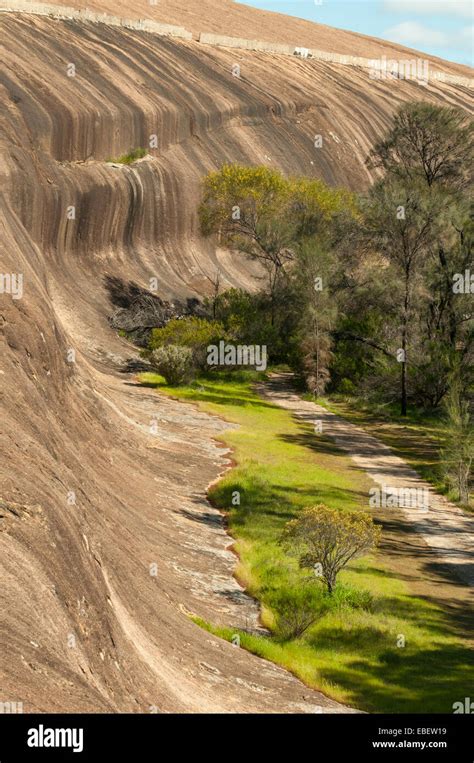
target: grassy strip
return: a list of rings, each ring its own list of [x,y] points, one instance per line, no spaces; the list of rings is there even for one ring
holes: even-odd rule
[[[341,576],[341,585],[331,607],[299,638],[290,640],[239,633],[242,647],[289,669],[307,684],[344,703],[370,711],[389,712],[452,712],[452,703],[465,697],[474,677],[471,651],[455,633],[448,616],[438,605],[411,595],[407,583],[397,578],[379,555],[355,561]],[[242,372],[200,379],[189,387],[167,388],[160,376],[144,373],[141,381],[177,398],[199,403],[200,407],[240,426],[227,432],[220,438],[233,448],[237,464],[211,491],[210,500],[227,513],[229,526],[240,560],[236,574],[247,590],[261,601],[263,623],[273,630],[281,596],[292,599],[306,585],[317,591],[320,585],[297,568],[296,561],[288,557],[278,542],[284,526],[304,506],[323,502],[342,511],[350,509],[367,510],[370,481],[365,474],[354,468],[353,462],[324,437],[315,434],[310,425],[292,418],[291,414],[260,398],[252,387],[257,375]],[[236,631],[198,622],[210,631],[230,640]],[[240,505],[232,505],[237,491],[240,495]]]

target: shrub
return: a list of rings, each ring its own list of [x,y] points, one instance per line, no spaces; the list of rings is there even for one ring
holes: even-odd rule
[[[350,395],[348,396],[354,395],[356,391],[356,387],[354,382],[345,377],[341,379],[338,385],[337,391],[343,395]]]
[[[106,161],[110,162],[126,164],[131,164],[137,160],[144,157],[147,153],[147,150],[144,148],[133,148],[126,154],[122,155],[116,159],[109,159]]]
[[[150,359],[152,365],[156,370],[160,374],[164,377],[167,383],[171,385],[179,385],[191,380],[193,376],[194,367],[192,350],[188,347],[172,345],[161,346],[151,352]]]
[[[190,348],[194,359],[194,365],[204,371],[207,367],[207,346],[216,343],[223,338],[224,330],[223,325],[217,322],[195,317],[188,317],[179,319],[172,319],[162,328],[152,329],[149,345],[149,352],[170,345]]]
[[[287,640],[299,637],[321,617],[328,611],[328,605],[322,596],[312,586],[304,586],[298,589],[290,589],[280,592],[273,597],[271,603],[275,612],[276,634],[280,639]]]
[[[354,558],[364,555],[377,546],[381,533],[381,528],[375,525],[370,515],[364,512],[341,512],[321,504],[303,510],[298,518],[289,522],[286,527],[283,538],[285,544],[296,551],[299,557],[300,567],[314,569],[319,577],[326,584],[328,593],[332,594],[335,586],[338,573]]]
[[[373,608],[373,597],[369,590],[359,590],[350,586],[337,584],[331,598],[331,603],[337,608],[357,609],[371,612]]]

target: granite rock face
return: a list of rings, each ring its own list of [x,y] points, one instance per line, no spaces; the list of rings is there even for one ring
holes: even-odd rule
[[[371,179],[363,160],[400,102],[423,97],[439,103],[465,104],[466,90],[439,82],[424,88],[413,82],[372,82],[363,70],[248,51],[232,51],[121,28],[18,14],[0,14],[3,66],[0,81],[0,274],[22,277],[22,293],[12,294],[4,278],[0,301],[0,552],[3,621],[0,701],[23,702],[25,711],[289,711],[339,711],[340,707],[277,668],[207,634],[188,619],[187,612],[237,627],[258,628],[258,610],[232,576],[235,560],[219,514],[205,502],[205,489],[228,465],[228,453],[213,440],[228,425],[137,385],[133,378],[119,373],[135,351],[112,327],[111,280],[147,291],[153,278],[162,305],[183,305],[210,292],[210,280],[219,266],[224,285],[255,286],[253,265],[199,237],[196,212],[202,175],[225,162],[265,163],[292,174],[304,173],[355,189],[366,188]],[[113,161],[137,146],[148,149],[145,156],[130,166]],[[161,20],[194,29],[185,16],[170,12]],[[132,16],[125,3],[114,4],[113,13]],[[314,135],[322,134],[324,150],[314,148]],[[221,26],[208,31],[238,34]],[[342,54],[348,33],[341,33]],[[97,11],[113,10],[98,2]]]

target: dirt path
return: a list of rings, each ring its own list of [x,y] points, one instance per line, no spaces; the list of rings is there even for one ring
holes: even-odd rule
[[[398,506],[416,533],[421,535],[434,558],[441,563],[463,583],[468,586],[474,586],[474,519],[434,491],[404,460],[394,455],[390,448],[358,426],[352,424],[312,402],[302,400],[294,391],[292,384],[292,374],[272,374],[269,381],[261,387],[262,394],[276,404],[292,412],[298,417],[315,426],[315,438],[320,433],[330,437],[343,450],[349,454],[356,464],[366,472],[380,489],[381,496],[400,496],[402,491],[409,489],[414,497],[416,492],[416,506],[403,507],[403,498]],[[392,509],[388,506],[382,510],[389,513]]]

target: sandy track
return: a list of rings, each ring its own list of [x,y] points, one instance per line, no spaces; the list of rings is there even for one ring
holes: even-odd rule
[[[376,484],[388,494],[390,488],[423,490],[418,495],[427,496],[427,509],[421,506],[410,508],[399,507],[415,532],[420,534],[432,553],[466,585],[474,587],[474,519],[434,491],[404,460],[393,454],[390,448],[358,426],[352,424],[312,402],[301,399],[292,389],[292,374],[273,374],[269,382],[261,389],[263,394],[274,403],[292,412],[298,417],[309,423],[320,422],[323,434],[330,437],[343,450],[348,453],[357,465],[367,473]],[[382,511],[391,512],[388,507]]]

